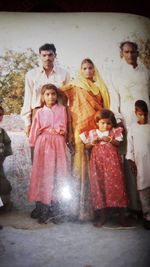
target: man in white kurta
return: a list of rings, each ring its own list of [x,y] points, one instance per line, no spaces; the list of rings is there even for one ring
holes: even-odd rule
[[[136,43],[128,42],[128,41],[121,44],[120,47],[121,63],[118,69],[111,73],[108,83],[108,87],[110,95],[110,99],[111,103],[110,108],[115,114],[118,123],[123,124],[127,132],[130,124],[135,121],[134,106],[136,100],[144,100],[147,104],[149,108],[150,104],[150,73],[148,69],[138,60],[138,48]],[[136,187],[136,181],[131,172],[128,165],[127,161],[125,161],[125,171],[127,184],[127,188],[129,199],[129,208],[134,211],[140,210],[139,202]],[[122,150],[122,154],[126,155],[126,143]]]
[[[140,61],[135,69],[133,66],[127,63],[123,57],[120,67],[120,70],[113,73],[111,89],[110,87],[109,89],[111,104],[111,109],[115,114],[118,121],[122,121],[125,127],[128,128],[128,127],[135,119],[134,109],[134,105],[137,100],[144,100],[147,104],[149,108],[150,102],[149,98],[150,94],[150,76],[149,69],[148,71]]]
[[[39,48],[39,54],[41,61],[41,66],[39,67],[34,68],[27,72],[25,79],[25,89],[24,102],[21,113],[25,123],[25,131],[28,137],[30,130],[31,126],[32,114],[32,110],[36,109],[36,108],[40,107],[40,95],[41,89],[44,84],[52,83],[53,84],[58,88],[65,84],[70,80],[70,76],[68,72],[57,64],[55,63],[56,55],[56,49],[54,45],[55,44],[45,44]]]

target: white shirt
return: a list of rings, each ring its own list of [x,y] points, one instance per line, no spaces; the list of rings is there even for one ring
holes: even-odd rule
[[[148,123],[143,125],[137,124],[139,123],[135,123],[130,126],[130,127],[128,131],[128,136],[127,141],[128,139],[127,148],[127,152],[126,159],[129,159],[135,162],[137,167],[137,186],[138,190],[141,190],[150,187],[150,124]]]
[[[57,87],[59,87],[65,84],[70,80],[70,76],[68,72],[64,69],[58,66],[54,65],[54,67],[52,71],[49,76],[47,76],[43,67],[38,67],[28,71],[25,77],[25,89],[24,102],[21,113],[23,119],[25,123],[25,127],[31,125],[31,110],[35,108],[40,106],[40,95],[41,89],[44,84],[52,83],[53,84]]]
[[[145,68],[145,67],[142,63],[138,63],[138,66],[134,69],[132,65],[126,63],[126,62],[123,58],[120,67],[120,69],[114,71],[111,76],[110,79],[108,86],[109,91],[110,95],[110,99],[111,103],[110,108],[114,113],[117,120],[117,121],[122,120],[125,126],[127,127],[134,121],[136,121],[134,112],[135,108],[135,102],[138,100],[144,100],[147,104],[149,109],[150,105],[150,99],[149,101],[150,93],[150,74],[149,70]]]

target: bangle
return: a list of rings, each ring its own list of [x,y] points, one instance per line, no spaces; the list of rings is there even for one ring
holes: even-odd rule
[[[109,139],[108,143],[112,143],[111,142],[113,138],[110,136],[109,135],[110,141]]]

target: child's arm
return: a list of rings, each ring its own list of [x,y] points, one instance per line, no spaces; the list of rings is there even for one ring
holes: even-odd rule
[[[86,149],[91,149],[102,139],[99,138],[97,138],[91,141],[86,144],[85,145]]]
[[[135,177],[136,175],[137,177],[137,167],[135,162],[134,149],[134,144],[132,132],[132,127],[128,130],[127,139],[127,151],[126,158],[129,162],[130,163],[131,171]]]
[[[88,144],[85,144],[85,148],[88,150],[92,149],[94,145],[90,143],[86,143]]]
[[[120,143],[121,142],[123,141],[123,137],[122,133],[124,129],[122,128],[124,127],[116,127],[118,128],[114,128],[112,131],[113,134],[109,136],[103,137],[103,140],[108,143],[110,143],[115,146],[118,147],[119,147]]]
[[[69,147],[73,148],[74,146],[74,136],[72,126],[72,121],[69,107],[67,107],[67,130],[66,141]]]
[[[33,120],[33,121],[30,132],[29,137],[29,143],[31,147],[34,147],[35,145],[35,143],[39,134],[40,134],[40,128],[41,128],[39,124],[39,120],[38,111],[37,112]]]
[[[110,138],[109,143],[110,143],[115,146],[118,147],[120,144],[121,143],[117,140],[111,137]]]
[[[107,143],[111,143],[113,145],[117,147],[119,146],[120,142],[114,138],[110,136],[102,136],[104,137],[100,138],[100,141],[103,141]]]
[[[69,100],[68,91],[70,92],[72,89],[73,91],[72,86],[70,89],[70,85],[66,84],[68,85],[64,85],[60,88],[58,88],[58,91],[60,96],[62,100],[62,104],[66,107],[67,120],[67,124],[66,141],[67,145],[72,153],[73,149],[74,151],[74,135],[72,127],[72,122],[70,110],[69,105]]]
[[[128,160],[130,164],[132,174],[136,177],[137,175],[137,167],[134,161],[130,160]]]
[[[133,138],[132,129],[131,127],[128,131],[127,136],[127,148],[126,159],[131,161],[134,162],[135,162],[134,147],[134,143]]]

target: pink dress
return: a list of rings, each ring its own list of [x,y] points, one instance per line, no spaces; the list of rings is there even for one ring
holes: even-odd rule
[[[127,206],[127,198],[125,186],[125,181],[122,166],[121,158],[118,151],[118,148],[110,143],[98,142],[92,149],[90,163],[90,182],[92,201],[94,210],[99,209],[110,207],[119,207],[119,208]],[[103,133],[103,136],[109,135],[119,141],[121,141],[123,137],[122,136],[122,127],[117,128],[113,129],[109,132]],[[100,137],[102,133],[98,130],[90,130],[94,133],[89,136]]]
[[[56,196],[59,190],[63,185],[64,180],[67,175],[67,161],[66,152],[65,137],[67,121],[66,109],[64,106],[56,104],[51,109],[45,106],[37,111],[31,129],[29,139],[30,146],[34,148],[34,157],[32,170],[31,174],[30,181],[28,196],[30,202],[35,201],[39,201],[45,204],[50,204],[52,200],[56,200]]]

